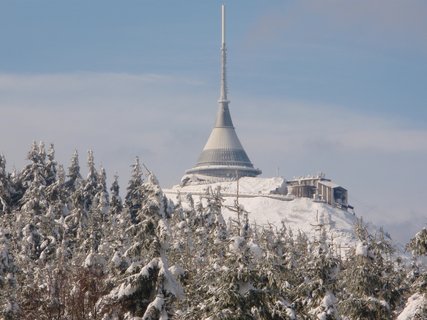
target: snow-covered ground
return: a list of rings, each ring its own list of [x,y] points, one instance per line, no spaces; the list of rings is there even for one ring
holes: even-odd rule
[[[165,193],[171,200],[175,200],[178,192],[184,195],[189,193],[193,195],[194,201],[198,201],[200,195],[204,195],[209,185],[214,191],[217,186],[221,186],[221,193],[225,199],[223,213],[225,220],[236,214],[227,208],[234,205],[239,188],[239,202],[249,214],[250,220],[258,225],[272,225],[280,228],[283,220],[287,228],[291,228],[295,235],[298,230],[303,231],[308,237],[315,238],[319,237],[320,224],[324,226],[330,240],[345,251],[349,247],[354,247],[357,240],[354,234],[353,227],[357,218],[353,213],[307,198],[295,198],[276,193],[284,190],[285,182],[283,178],[276,177],[272,178],[252,178],[247,177],[239,179],[239,185],[236,181],[228,182],[220,182],[207,185],[174,186],[170,189],[164,189]],[[369,231],[375,233],[378,229],[369,224]],[[184,205],[185,207],[185,197],[181,197]]]
[[[239,194],[247,194],[251,195],[262,194],[271,194],[274,190],[278,189],[283,190],[286,184],[285,179],[280,177],[264,178],[259,178],[243,177],[239,179],[239,183],[236,181],[226,181],[208,184],[190,185],[183,187],[177,185],[168,190],[163,191],[179,191],[187,193],[189,192],[194,193],[198,193],[203,192],[210,186],[215,190],[217,186],[221,186],[221,193],[227,194],[231,194],[236,195],[237,191],[237,188],[239,188]]]
[[[422,308],[426,308],[427,300],[424,294],[416,293],[409,298],[404,310],[401,313],[398,317],[397,320],[406,320],[419,319],[417,318],[416,317],[417,313],[421,313]]]

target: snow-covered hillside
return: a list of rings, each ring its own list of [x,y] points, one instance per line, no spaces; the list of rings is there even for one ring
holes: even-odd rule
[[[329,205],[322,202],[317,202],[307,198],[297,198],[282,194],[285,190],[285,180],[279,177],[267,178],[257,178],[245,177],[240,179],[238,184],[236,181],[220,182],[208,184],[181,186],[177,185],[169,189],[164,189],[165,193],[171,200],[175,200],[178,194],[184,195],[192,194],[196,202],[200,196],[206,193],[206,189],[210,187],[214,190],[219,186],[224,199],[223,216],[227,219],[236,214],[228,208],[233,206],[237,198],[237,189],[239,196],[239,202],[249,214],[250,220],[258,225],[270,225],[280,227],[283,221],[287,228],[291,229],[296,233],[299,229],[310,238],[315,238],[319,236],[320,226],[324,226],[329,238],[337,247],[341,247],[344,253],[348,247],[353,247],[357,240],[353,230],[353,226],[357,219],[356,214]],[[368,225],[369,232],[375,233],[379,230],[372,225]],[[181,196],[182,203],[186,206],[185,197]]]

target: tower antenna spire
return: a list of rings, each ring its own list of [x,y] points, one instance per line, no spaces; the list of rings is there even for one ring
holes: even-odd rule
[[[222,18],[222,22],[221,26],[222,28],[221,55],[221,87],[219,103],[228,103],[227,96],[227,92],[226,71],[226,27],[225,6],[223,3],[221,7]]]

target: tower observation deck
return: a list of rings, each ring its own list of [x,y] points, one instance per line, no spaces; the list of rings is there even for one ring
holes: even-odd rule
[[[222,4],[222,33],[221,56],[221,78],[219,106],[214,127],[199,157],[196,165],[192,168],[186,171],[186,176],[185,174],[182,181],[194,178],[197,180],[214,180],[235,179],[239,177],[247,176],[254,177],[261,174],[261,170],[254,168],[237,135],[231,117],[229,107],[229,101],[227,97],[226,60],[225,25],[225,8]]]

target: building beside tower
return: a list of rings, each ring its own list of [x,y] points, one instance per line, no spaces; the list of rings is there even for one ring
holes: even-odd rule
[[[231,117],[229,107],[230,102],[227,97],[226,58],[225,23],[225,8],[222,4],[222,25],[221,60],[221,74],[220,97],[218,101],[219,106],[214,127],[199,157],[196,165],[192,168],[188,170],[182,179],[183,184],[194,182],[206,182],[226,180],[230,180],[245,176],[254,177],[261,174],[261,170],[254,168],[236,133]]]

